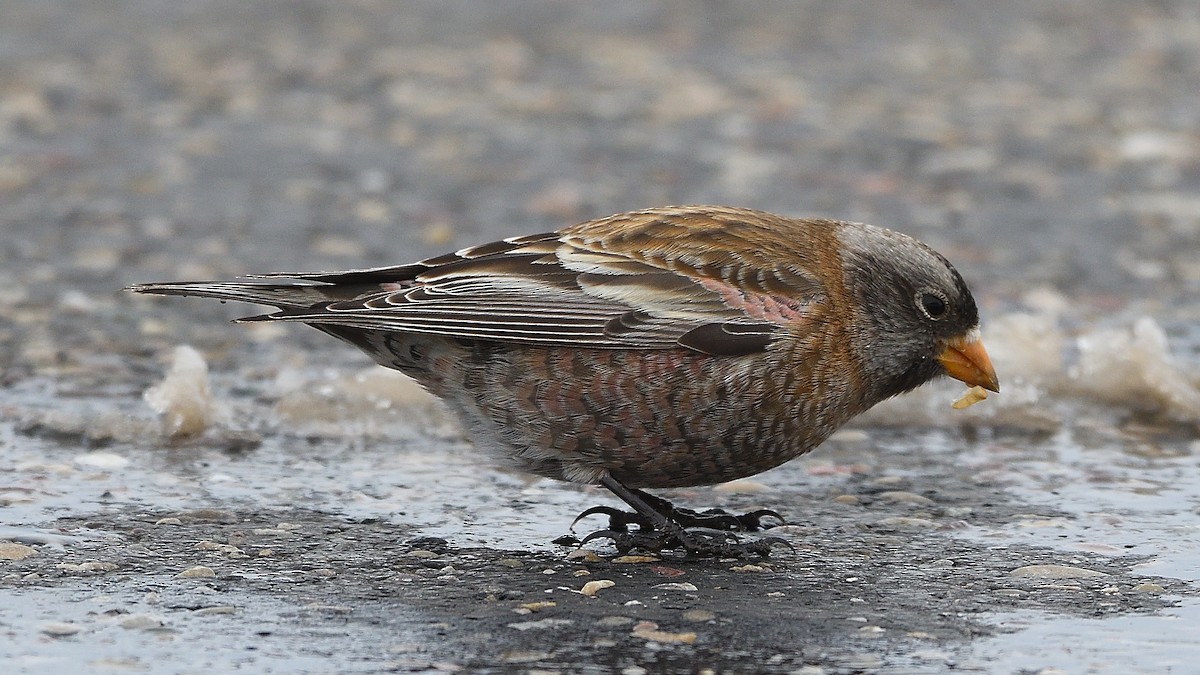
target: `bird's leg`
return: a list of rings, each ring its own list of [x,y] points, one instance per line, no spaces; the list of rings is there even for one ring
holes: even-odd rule
[[[686,528],[697,527],[727,531],[758,531],[786,523],[783,517],[773,510],[763,509],[739,515],[732,514],[722,509],[716,508],[699,511],[674,506],[670,501],[638,489],[624,488],[636,496],[652,511]],[[654,529],[653,520],[639,511],[624,511],[606,506],[597,506],[585,510],[576,517],[575,522],[592,515],[601,514],[609,517],[608,529],[619,532],[627,532],[630,525],[637,525],[639,532]],[[764,523],[763,519],[777,519],[778,523]],[[633,504],[623,497],[627,503]]]
[[[599,482],[634,509],[635,514],[625,514],[614,509],[591,508],[583,514],[604,513],[610,516],[610,523],[615,518],[619,527],[594,532],[585,537],[581,543],[600,538],[611,539],[619,551],[625,552],[636,548],[656,552],[671,548],[683,549],[689,556],[704,557],[739,557],[750,554],[768,556],[773,545],[779,544],[790,546],[784,539],[772,537],[743,542],[728,532],[713,532],[690,531],[679,519],[680,510],[675,508],[668,502],[639,490],[628,488],[610,476],[604,475]],[[697,515],[703,523],[706,515],[689,512],[684,518],[694,522]],[[638,530],[631,532],[626,528],[629,523],[638,524]],[[733,519],[728,514],[716,515]]]

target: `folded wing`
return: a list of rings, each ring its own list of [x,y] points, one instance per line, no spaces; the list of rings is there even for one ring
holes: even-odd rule
[[[260,281],[142,285],[134,289],[141,292],[214,297],[274,305],[281,311],[246,319],[252,321],[289,321],[384,331],[423,333],[532,345],[601,348],[666,349],[684,347],[714,355],[740,355],[762,350],[784,330],[794,330],[823,298],[822,286],[800,270],[760,269],[748,243],[746,256],[727,248],[723,257],[704,256],[702,238],[682,238],[656,247],[635,231],[640,227],[652,235],[664,214],[645,211],[644,222],[611,223],[615,235],[583,238],[564,232],[512,238],[403,266],[334,273],[264,275]]]

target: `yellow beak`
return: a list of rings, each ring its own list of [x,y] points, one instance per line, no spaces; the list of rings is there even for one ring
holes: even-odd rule
[[[971,386],[981,386],[993,392],[999,392],[999,383],[993,366],[979,338],[977,330],[972,330],[965,336],[947,341],[937,358],[949,375]]]

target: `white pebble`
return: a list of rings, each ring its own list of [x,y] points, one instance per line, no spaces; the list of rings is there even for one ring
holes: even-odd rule
[[[615,582],[606,579],[604,580],[596,580],[590,581],[584,584],[580,591],[581,594],[589,597],[593,597],[597,595],[599,591],[608,588],[615,586]]]

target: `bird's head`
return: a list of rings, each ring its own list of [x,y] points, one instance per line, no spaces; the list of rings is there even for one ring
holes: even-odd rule
[[[958,271],[942,256],[912,237],[877,227],[847,223],[838,228],[846,287],[856,299],[851,327],[851,337],[865,376],[876,384],[872,388],[886,398],[906,392],[938,376],[946,374],[969,385],[999,391],[998,378],[980,339],[978,310],[973,297]]]

